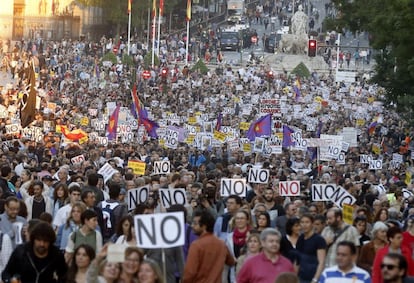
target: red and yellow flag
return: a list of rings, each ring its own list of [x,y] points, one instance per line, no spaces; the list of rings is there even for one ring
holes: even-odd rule
[[[132,4],[132,0],[128,0],[128,14],[132,13],[131,12]]]
[[[159,17],[162,17],[163,15],[164,4],[164,0],[160,0],[159,3]]]
[[[157,15],[156,10],[156,0],[153,0],[152,16],[154,18],[156,18]]]
[[[187,7],[186,16],[186,20],[189,21],[191,20],[191,8],[192,10],[191,5],[191,0],[187,0]]]
[[[64,138],[66,138],[72,141],[75,141],[84,142],[88,140],[88,134],[82,130],[81,129],[77,129],[70,131],[68,130],[67,126],[62,125],[60,126],[62,134],[66,137]]]

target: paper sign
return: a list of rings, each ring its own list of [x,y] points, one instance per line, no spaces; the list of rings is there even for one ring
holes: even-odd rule
[[[104,178],[104,183],[105,183],[116,173],[118,173],[118,171],[112,167],[109,163],[105,163],[103,167],[100,170],[99,168],[98,174],[101,174]]]
[[[184,212],[174,212],[172,213],[162,213],[142,215],[134,215],[134,225],[137,242],[137,246],[140,248],[156,249],[157,248],[168,248],[182,246],[185,244],[185,227]]]
[[[139,175],[145,175],[146,163],[141,161],[135,160],[129,160],[127,165],[128,167],[133,169],[134,174]]]
[[[107,258],[106,258],[108,262],[120,263],[125,261],[125,250],[127,247],[127,245],[121,244],[111,244],[108,246],[107,253]]]
[[[187,202],[187,197],[185,189],[181,188],[175,188],[173,189],[159,189],[159,191],[161,203],[164,208],[168,208],[172,205],[178,204],[186,206]]]
[[[139,204],[144,203],[148,200],[149,196],[149,190],[150,192],[149,186],[144,186],[142,187],[128,190],[128,210],[130,211],[134,209]]]

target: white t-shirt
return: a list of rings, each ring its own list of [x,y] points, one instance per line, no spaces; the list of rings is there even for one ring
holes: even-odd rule
[[[53,225],[56,229],[57,228],[64,224],[67,220],[70,214],[72,207],[70,203],[64,206],[59,209],[54,217],[53,221]]]

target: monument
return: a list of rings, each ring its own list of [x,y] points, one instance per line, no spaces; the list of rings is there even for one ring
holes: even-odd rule
[[[299,5],[298,11],[293,15],[290,29],[290,33],[282,35],[279,45],[277,54],[272,54],[265,57],[264,62],[271,65],[273,69],[278,70],[289,71],[293,70],[296,66],[302,62],[306,65],[308,69],[312,71],[329,72],[329,67],[325,62],[321,56],[318,56],[310,58],[307,54],[308,48],[308,40],[309,40],[307,28],[308,28],[308,16],[303,11],[302,5]]]

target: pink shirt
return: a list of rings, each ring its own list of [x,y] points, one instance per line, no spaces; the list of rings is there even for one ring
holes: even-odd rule
[[[276,262],[272,262],[267,258],[263,252],[258,255],[252,257],[247,260],[243,265],[237,277],[237,283],[274,283],[278,275],[283,272],[295,272],[292,263],[286,258],[280,255]]]

